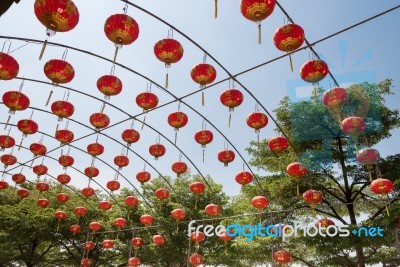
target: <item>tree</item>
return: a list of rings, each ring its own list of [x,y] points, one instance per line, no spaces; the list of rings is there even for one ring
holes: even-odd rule
[[[395,245],[394,234],[395,230],[394,223],[399,210],[398,204],[400,176],[398,165],[400,161],[400,155],[394,155],[381,160],[377,169],[372,171],[374,177],[382,175],[393,182],[397,188],[390,196],[390,200],[383,200],[372,193],[369,188],[370,183],[367,170],[355,161],[355,151],[363,147],[374,145],[391,136],[391,130],[398,128],[400,124],[399,110],[385,107],[384,97],[391,94],[392,80],[385,80],[381,83],[353,85],[348,90],[348,103],[339,109],[329,110],[321,103],[320,96],[312,98],[310,101],[292,102],[287,97],[282,100],[279,107],[275,111],[280,128],[276,131],[285,133],[291,142],[292,148],[283,154],[278,155],[269,151],[265,142],[253,142],[248,150],[252,157],[251,164],[269,174],[258,178],[263,187],[267,190],[269,198],[275,209],[294,211],[283,213],[285,221],[292,222],[297,221],[310,222],[310,216],[315,217],[312,212],[304,212],[307,206],[296,194],[296,185],[285,173],[286,166],[296,160],[305,163],[310,171],[303,179],[299,185],[301,193],[311,188],[319,190],[324,194],[323,203],[314,210],[318,215],[328,217],[351,227],[378,225],[386,230],[383,238],[360,238],[352,236],[348,238],[293,238],[283,246],[293,249],[294,255],[302,255],[302,261],[310,266],[362,266],[379,262],[386,264],[400,264],[400,258]],[[342,119],[354,114],[364,117],[367,125],[365,132],[359,136],[351,137],[343,134],[339,123]],[[245,191],[248,196],[256,194],[257,187],[250,187]],[[385,215],[385,203],[390,207],[391,215]]]

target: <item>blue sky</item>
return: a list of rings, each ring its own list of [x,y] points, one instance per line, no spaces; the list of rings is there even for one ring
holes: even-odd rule
[[[157,15],[193,39],[228,69],[230,73],[235,74],[283,54],[273,46],[272,37],[275,30],[284,23],[285,17],[277,6],[271,16],[262,22],[262,45],[257,44],[257,25],[241,16],[238,1],[219,1],[219,18],[213,19],[214,0],[175,1],[135,1],[134,3]],[[386,100],[390,107],[399,108],[398,45],[400,38],[397,33],[399,9],[391,13],[318,44],[314,48],[329,64],[339,83],[348,83],[345,77],[357,77],[366,72],[374,72],[376,82],[389,77],[394,79],[394,94]],[[286,1],[281,3],[295,22],[302,26],[309,41],[313,42],[396,5],[396,1],[337,1],[310,1]],[[225,139],[208,124],[207,128],[214,132],[214,141],[206,148],[204,164],[200,145],[194,142],[194,133],[201,129],[203,119],[182,103],[181,110],[189,116],[189,124],[179,131],[177,145],[195,164],[202,174],[209,174],[219,183],[223,184],[225,192],[232,195],[239,193],[240,187],[234,180],[235,174],[243,169],[243,161],[237,154],[234,162],[225,167],[216,158],[218,151],[224,148]],[[114,45],[104,36],[103,25],[107,17],[115,13],[121,13],[124,5],[121,1],[96,0],[96,5],[91,1],[75,0],[81,14],[78,26],[70,32],[56,34],[50,41],[68,45],[92,52],[111,59],[114,52]],[[246,162],[250,158],[244,150],[255,137],[254,130],[247,127],[244,119],[254,110],[256,102],[245,92],[245,102],[233,112],[231,129],[227,127],[228,110],[219,103],[219,94],[230,86],[227,81],[208,89],[205,93],[205,107],[201,106],[200,93],[183,99],[187,104],[210,120],[236,147]],[[118,58],[118,62],[148,77],[160,85],[164,84],[165,67],[153,55],[153,46],[158,40],[167,37],[169,27],[137,9],[129,6],[128,13],[139,23],[140,33],[138,40],[131,45],[121,49]],[[290,82],[299,79],[298,69],[309,57],[309,50],[304,50],[293,55],[294,72],[290,72],[288,57],[236,77],[270,111],[277,107],[281,98],[287,95]],[[164,175],[173,175],[170,165],[179,159],[179,151],[172,146],[174,131],[167,123],[167,115],[178,109],[178,103],[173,103],[148,114],[146,121],[165,135],[170,142],[161,137],[161,143],[167,147],[167,154],[156,162],[148,153],[148,147],[156,141],[158,135],[147,126],[141,132],[142,139],[131,147],[152,165],[145,168],[157,177],[157,170]],[[21,1],[0,18],[1,35],[45,40],[45,30],[33,14],[33,1]],[[68,86],[101,99],[102,95],[97,91],[96,82],[99,77],[110,72],[112,63],[70,50],[66,59],[75,67],[76,77]],[[180,41],[185,51],[181,61],[173,65],[169,72],[169,91],[179,97],[197,90],[199,86],[190,79],[190,68],[203,61],[204,52],[174,31],[174,38]],[[43,72],[43,66],[47,60],[62,57],[65,48],[48,46],[42,61],[37,60],[41,48],[39,44],[31,43],[11,53],[20,63],[20,77],[48,81]],[[114,73],[122,80],[124,87],[121,95],[111,98],[110,102],[133,116],[141,112],[135,101],[136,95],[148,87],[148,81],[117,66]],[[72,118],[88,125],[89,115],[100,110],[101,103],[73,92],[69,96],[76,110]],[[51,86],[26,81],[23,90],[31,99],[32,106],[50,111],[44,104]],[[40,130],[52,134],[58,122],[54,115],[35,112],[33,118],[38,121]],[[101,136],[99,141],[106,146],[106,152],[100,158],[113,165],[113,158],[121,152],[123,146]],[[131,163],[121,173],[135,185],[139,185],[134,176],[144,165],[143,160],[131,154]],[[376,146],[383,156],[398,153],[399,132],[395,131],[393,137]],[[73,147],[69,153],[76,158],[75,168],[82,170],[90,165],[91,158]],[[98,161],[95,165],[102,170],[97,181],[103,185],[114,177],[115,171]],[[121,132],[131,126],[129,121],[104,131],[119,141]],[[126,119],[127,115],[107,106],[105,111],[113,123]],[[69,168],[73,183],[81,187],[87,184],[87,177]],[[71,121],[68,128],[74,131],[77,138],[93,131]],[[154,85],[151,91],[157,94],[161,105],[174,99]],[[14,80],[0,83],[1,92],[18,88],[20,81]],[[62,167],[56,162],[45,158],[53,176],[63,172]],[[262,129],[260,137],[264,139],[273,136],[275,127],[271,120],[267,127]],[[217,68],[217,82],[229,76],[208,57],[206,61]],[[13,152],[22,163],[30,159],[32,154],[22,150]],[[94,135],[73,144],[85,150],[87,145],[95,141]],[[31,110],[15,114],[10,121],[15,123],[20,119],[30,116]],[[58,143],[45,136],[44,143],[49,150],[58,147]],[[51,102],[63,98],[65,89],[56,88]],[[40,141],[41,135],[37,134],[26,139],[24,145]],[[5,121],[8,115],[6,106],[0,106],[0,120]],[[18,142],[22,135],[16,128],[10,132]],[[12,41],[11,51],[25,44],[21,41]],[[24,172],[32,182],[35,177],[31,171],[25,168]],[[60,153],[59,149],[48,155],[58,159]],[[326,78],[322,84],[328,87],[333,82]],[[137,122],[134,127],[139,130],[141,125]],[[193,173],[198,172],[189,164]],[[121,180],[123,186],[129,185]]]

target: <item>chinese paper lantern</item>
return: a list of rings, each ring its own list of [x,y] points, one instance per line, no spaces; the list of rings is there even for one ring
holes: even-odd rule
[[[201,182],[194,182],[190,184],[189,188],[192,193],[196,195],[200,195],[200,194],[204,193],[205,189],[205,184]]]
[[[269,202],[267,198],[263,196],[255,196],[257,197],[253,197],[251,201],[252,206],[257,209],[258,209],[260,213],[262,210],[263,209],[267,207]]]
[[[247,171],[242,171],[238,173],[237,173],[235,177],[235,181],[241,185],[243,186],[244,185],[251,183],[253,179],[253,177],[251,173]]]
[[[128,147],[133,143],[138,142],[140,138],[140,133],[133,129],[127,129],[125,130],[124,130],[121,136],[124,141],[126,142]]]
[[[104,200],[99,203],[99,208],[104,211],[110,210],[112,207],[112,203],[106,200]]]
[[[131,267],[137,267],[141,265],[141,261],[140,258],[136,257],[133,257],[129,258],[128,262],[128,266]]]
[[[191,71],[191,76],[192,80],[200,85],[200,88],[205,88],[205,86],[212,83],[216,78],[217,73],[216,72],[215,68],[211,65],[206,63],[202,63],[194,66]],[[204,107],[204,91],[202,91],[202,104]]]
[[[92,263],[92,261],[88,258],[83,258],[82,260],[81,258],[80,266],[83,267],[90,267]]]
[[[33,171],[39,178],[42,175],[46,175],[48,171],[48,170],[47,166],[46,166],[42,164],[38,165],[37,165],[33,167]]]
[[[109,100],[110,96],[114,96],[119,94],[122,90],[123,85],[120,79],[117,77],[113,75],[105,75],[100,77],[97,81],[97,87],[100,92],[104,94],[104,96],[105,100]]]
[[[0,180],[0,190],[2,190],[8,188],[8,183],[6,181]]]
[[[145,226],[148,226],[152,224],[153,222],[153,217],[151,215],[145,214],[146,215],[142,215],[140,218],[140,222]]]
[[[268,146],[270,150],[271,151],[275,153],[280,153],[286,151],[289,146],[288,140],[285,137],[281,136],[275,136],[277,137],[273,137],[268,140]]]
[[[128,196],[126,197],[124,203],[125,201],[126,206],[131,207],[133,207],[137,206],[139,202],[137,198],[133,196]]]
[[[38,199],[37,204],[39,207],[46,208],[50,205],[50,201],[44,198],[40,198],[42,199]]]
[[[94,189],[90,187],[86,187],[81,190],[82,195],[86,197],[90,197],[94,195],[95,193]]]
[[[229,235],[228,234],[226,231],[226,230],[224,231],[218,236],[220,240],[221,239],[223,242],[224,240],[225,247],[228,243],[228,242],[232,240],[233,238],[233,236]]]
[[[223,149],[225,150],[220,151],[217,156],[219,161],[223,163],[225,167],[235,159],[235,155],[233,151],[227,149]]]
[[[17,162],[17,158],[14,155],[10,154],[5,154],[0,157],[1,162],[4,164],[4,168],[8,168],[6,167],[13,165]]]
[[[286,171],[290,177],[291,176],[296,182],[299,182],[302,176],[306,175],[308,171],[307,166],[302,163],[297,162],[293,162],[287,166]]]
[[[257,134],[258,142],[259,140],[259,135],[260,129],[261,129],[267,126],[268,122],[268,117],[264,114],[260,112],[254,112],[249,115],[248,116],[246,120],[248,126],[254,129]]]
[[[123,218],[118,218],[114,220],[114,224],[116,228],[117,227],[119,229],[123,229],[126,225],[127,221]]]
[[[178,223],[182,220],[185,219],[186,215],[185,210],[181,209],[175,209],[171,211],[171,215],[174,220]]]
[[[120,183],[116,180],[110,180],[112,181],[108,181],[106,185],[109,190],[111,191],[115,191],[119,189],[120,187]]]
[[[205,208],[205,212],[208,216],[213,217],[218,216],[220,212],[220,207],[218,205],[214,204],[208,204]]]
[[[67,32],[75,28],[79,21],[79,14],[78,10],[73,1],[69,0],[36,0],[34,4],[34,12],[37,18],[46,28],[46,33],[49,37],[55,35],[56,32]],[[39,61],[42,57],[47,43],[47,38],[43,45],[39,58]]]
[[[390,180],[381,178],[378,178],[372,182],[370,186],[371,190],[372,191],[376,194],[381,195],[383,196],[388,194],[393,191],[394,187],[392,182]]]
[[[240,9],[243,16],[247,19],[254,22],[258,23],[258,43],[261,44],[261,21],[265,19],[269,16],[270,16],[274,9],[276,4],[276,0],[241,0],[240,5]]]
[[[197,131],[194,136],[196,142],[200,144],[203,149],[202,157],[204,163],[204,157],[206,145],[212,142],[213,138],[213,134],[211,131],[204,129],[203,130]]]
[[[21,188],[22,189],[18,189],[17,194],[19,197],[24,198],[28,197],[30,193],[29,192],[27,189]]]
[[[80,233],[81,231],[81,227],[79,225],[75,224],[73,225],[71,225],[69,229],[70,231],[74,236]]]
[[[197,266],[201,265],[203,262],[203,258],[200,254],[196,253],[193,253],[189,258],[189,260],[190,264],[191,264],[196,267]]]
[[[60,145],[64,145],[68,144],[74,140],[74,133],[71,131],[67,129],[60,129],[62,130],[57,130],[55,134],[55,138],[62,144]]]
[[[92,241],[86,241],[84,244],[84,249],[87,250],[93,250],[95,248],[96,244]]]
[[[220,96],[220,100],[223,105],[229,108],[229,112],[228,127],[230,127],[231,123],[231,114],[234,110],[235,107],[237,107],[242,104],[242,103],[244,99],[243,94],[239,90],[232,88],[233,89],[228,89],[222,92]]]
[[[18,63],[12,56],[2,52],[0,52],[0,80],[11,80],[15,78],[18,75],[19,71],[19,65]],[[4,99],[3,102],[4,104]]]
[[[161,235],[154,235],[152,238],[153,244],[158,245],[156,246],[160,246],[164,245],[165,241],[164,237]]]
[[[108,116],[106,114],[102,113],[95,113],[91,115],[89,120],[92,126],[96,128],[96,130],[99,130],[105,128],[110,124],[110,120]]]
[[[113,63],[115,63],[117,58],[118,50],[124,45],[129,45],[133,43],[137,39],[139,35],[139,27],[136,21],[131,17],[125,14],[115,14],[107,18],[104,26],[104,30],[105,34],[110,41],[114,43],[116,48],[113,60]]]
[[[370,148],[366,148],[359,150],[356,155],[356,160],[365,166],[369,172],[370,181],[372,182],[372,171],[375,165],[379,162],[380,158],[380,154],[379,153],[376,149]]]
[[[315,209],[316,205],[320,203],[322,201],[323,197],[322,193],[320,191],[314,190],[309,190],[303,193],[303,198],[306,203],[309,204],[312,209]]]
[[[136,98],[136,102],[138,106],[142,108],[145,112],[145,114],[142,125],[142,129],[143,129],[145,122],[147,114],[147,111],[156,107],[157,107],[159,101],[158,97],[154,94],[150,92],[143,92],[139,94],[138,94]]]
[[[33,153],[34,157],[40,156],[44,156],[46,154],[47,150],[46,146],[40,143],[32,143],[29,148],[32,153]]]
[[[315,227],[320,227],[327,228],[327,227],[332,225],[333,226],[335,225],[334,221],[330,220],[331,219],[323,218],[325,219],[321,219],[317,221],[315,225],[317,226]]]
[[[89,144],[87,147],[87,151],[92,157],[96,157],[104,153],[104,146],[99,143],[96,142],[96,143]]]
[[[273,38],[275,46],[280,50],[288,53],[292,52],[297,49],[300,48],[304,41],[304,31],[301,26],[293,23],[289,23],[278,28],[275,32]],[[291,71],[293,72],[293,67],[291,55],[289,53]]]
[[[99,175],[99,171],[96,167],[92,166],[90,167],[85,168],[84,173],[85,175],[91,179],[97,177]]]
[[[103,239],[102,244],[103,249],[112,249],[114,244],[115,243],[111,240],[104,240]]]
[[[204,233],[199,231],[195,231],[191,233],[190,237],[193,242],[195,242],[196,246],[197,248],[199,244],[199,243],[203,241],[205,237]]]
[[[172,127],[174,127],[175,133],[175,142],[174,142],[176,145],[177,135],[178,130],[183,127],[188,123],[188,116],[184,113],[179,111],[177,112],[170,113],[167,120],[169,125]]]
[[[71,117],[74,113],[74,106],[70,102],[62,100],[60,100],[52,103],[51,107],[52,113],[56,115],[58,118],[59,123],[60,121],[61,121],[65,118],[67,118]],[[57,124],[56,130],[57,132],[58,128],[59,124]]]
[[[291,262],[292,261],[292,257],[290,253],[291,252],[289,252],[285,250],[279,250],[274,253],[274,260],[279,263],[283,265],[287,265],[286,264]]]
[[[354,116],[344,119],[341,123],[341,129],[344,134],[349,134],[351,137],[356,138],[365,130],[366,126],[363,118],[355,116]]]
[[[56,219],[60,222],[61,220],[65,220],[67,217],[67,216],[66,212],[62,211],[56,211],[55,214]]]
[[[141,171],[136,174],[136,178],[141,184],[145,184],[144,183],[149,181],[151,178],[151,174],[149,172],[145,171]]]
[[[135,237],[131,239],[131,244],[134,248],[135,250],[135,254],[137,254],[137,251],[142,247],[144,243],[142,238],[138,237]]]
[[[186,163],[181,161],[176,161],[178,162],[174,162],[171,167],[172,171],[176,173],[178,178],[188,170],[188,167]]]
[[[170,194],[170,192],[166,189],[164,188],[160,188],[155,191],[155,197],[159,199],[160,200],[164,200],[169,198]]]
[[[74,79],[75,73],[74,69],[71,64],[64,60],[54,59],[52,59],[47,62],[44,66],[44,72],[46,76],[49,80],[51,80],[54,85],[60,84],[64,84],[68,83]],[[48,105],[52,95],[53,94],[53,90],[51,90],[51,91],[46,102],[46,106]]]
[[[71,156],[67,155],[63,155],[59,157],[59,164],[65,168],[63,169],[66,169],[74,164],[74,158]]]
[[[100,231],[102,227],[100,223],[95,221],[96,222],[91,222],[89,225],[89,229],[94,232],[96,232]]]
[[[155,160],[162,156],[166,153],[166,151],[165,147],[161,144],[157,143],[158,144],[151,145],[149,148],[149,152],[153,157],[154,155]]]
[[[154,53],[158,60],[159,60],[164,63],[165,63],[165,67],[168,69],[173,63],[177,63],[183,56],[184,51],[182,45],[176,40],[171,38],[168,38],[160,40],[155,44],[154,49]],[[165,83],[165,88],[168,88],[168,71],[167,71]]]
[[[21,111],[25,110],[29,107],[30,103],[30,101],[28,97],[24,94],[18,91],[8,91],[3,94],[2,98],[3,104],[9,108],[9,115],[6,123],[4,129],[6,129],[10,120],[11,116],[11,115],[15,114],[15,111]],[[1,76],[1,61],[0,63],[0,78]],[[0,61],[1,59],[1,52],[0,54]]]
[[[64,193],[60,193],[56,195],[56,200],[61,203],[65,203],[69,201],[70,198],[68,194]]]
[[[36,182],[36,187],[40,192],[44,192],[48,191],[50,186],[49,185],[48,183],[44,182],[38,182],[37,184]]]
[[[325,91],[322,97],[322,102],[329,110],[334,112],[334,115],[340,115],[340,108],[346,103],[347,103],[348,98],[348,94],[346,89],[339,87],[335,87],[327,91]]]
[[[19,130],[23,133],[23,137],[26,138],[28,134],[29,135],[35,134],[38,130],[38,124],[34,121],[30,119],[24,119],[19,121],[18,120],[17,126]]]
[[[62,184],[67,184],[71,181],[71,177],[67,174],[61,174],[57,176],[57,181],[61,183]]]
[[[114,158],[114,164],[118,166],[120,170],[121,169],[129,165],[129,158],[127,156],[123,155],[119,155],[115,157]]]
[[[74,214],[78,217],[82,217],[86,215],[87,211],[87,209],[85,207],[79,206],[74,209]]]
[[[22,173],[17,173],[19,174],[13,174],[12,176],[12,180],[17,184],[21,184],[25,182],[26,180],[25,174],[24,176]]]
[[[315,60],[310,60],[306,62],[301,66],[300,71],[300,75],[303,80],[309,83],[311,83],[314,87],[314,95],[316,95],[319,82],[325,78],[329,72],[329,70],[328,66],[323,60],[319,59],[313,59]]]
[[[15,144],[15,139],[12,137],[8,135],[0,135],[0,151],[3,151],[8,148],[12,148]]]

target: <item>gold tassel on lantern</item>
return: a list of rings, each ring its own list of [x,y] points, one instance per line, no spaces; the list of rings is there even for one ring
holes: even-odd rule
[[[206,105],[205,104],[205,99],[204,92],[202,92],[202,106]]]
[[[290,66],[291,72],[293,72],[293,64],[291,54],[289,54]]]
[[[214,17],[217,18],[218,12],[218,0],[215,0],[215,4],[214,2],[215,6],[215,10]]]
[[[45,106],[49,106],[48,105],[53,93],[53,90],[51,90],[48,96]]]
[[[258,28],[258,44],[261,44],[261,24],[259,21]]]
[[[113,64],[117,63],[116,62],[117,56],[118,55],[118,51],[120,47],[117,45],[116,44],[115,55],[114,53]]]
[[[168,89],[169,83],[169,76],[167,71],[165,79],[165,89]]]
[[[41,60],[44,54],[47,44],[48,40],[46,39],[44,42],[40,53],[39,60]]]
[[[228,124],[228,128],[230,128],[231,124],[231,113],[229,113]]]

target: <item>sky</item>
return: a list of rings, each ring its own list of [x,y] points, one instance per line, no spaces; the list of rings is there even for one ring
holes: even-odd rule
[[[215,59],[234,75],[282,55],[281,51],[275,48],[272,39],[273,32],[286,21],[284,14],[276,7],[272,15],[262,22],[262,44],[257,43],[257,25],[241,16],[238,1],[219,1],[218,18],[214,19],[214,0],[191,0],[155,1],[133,1],[133,3],[161,18],[197,43],[193,43],[177,31],[173,31],[173,37],[181,43],[184,49],[184,58],[169,69],[169,92],[180,98],[198,90],[199,86],[190,79],[190,71],[193,66],[203,61],[204,49],[210,56],[205,59],[217,69],[217,82],[224,81],[205,90],[205,106],[201,106],[201,95],[197,93],[183,99],[179,109],[189,115],[189,124],[179,131],[177,143],[180,151],[172,145],[174,141],[174,129],[167,124],[167,114],[178,110],[178,104],[171,95],[155,85],[164,85],[165,71],[164,64],[157,60],[153,53],[153,46],[159,40],[167,37],[170,27],[139,9],[129,6],[127,13],[138,22],[140,30],[139,38],[131,45],[122,48],[119,52],[117,62],[148,78],[148,80],[119,66],[115,66],[115,74],[123,81],[123,92],[108,101],[123,111],[107,106],[104,112],[111,118],[111,124],[128,120],[105,131],[107,135],[121,142],[121,132],[132,125],[128,118],[142,112],[135,102],[136,95],[148,89],[152,82],[151,90],[159,97],[159,105],[173,102],[148,114],[146,120],[150,126],[140,130],[141,124],[136,122],[133,127],[141,133],[141,140],[131,147],[137,155],[130,152],[130,164],[122,170],[121,174],[140,190],[134,175],[145,167],[144,159],[148,161],[146,168],[154,177],[160,174],[172,176],[171,164],[178,160],[181,152],[185,154],[182,158],[194,174],[210,175],[217,183],[221,183],[225,192],[230,195],[238,194],[241,188],[234,180],[235,174],[243,169],[248,170],[248,166],[243,167],[251,158],[244,149],[257,137],[253,130],[246,125],[246,117],[255,110],[256,102],[244,89],[236,85],[244,94],[244,103],[233,112],[231,127],[228,128],[228,109],[220,104],[219,94],[233,85],[227,79],[229,75],[211,58]],[[400,108],[398,63],[400,59],[398,48],[400,38],[397,34],[400,8],[392,12],[317,44],[313,47],[329,65],[331,71],[341,85],[345,86],[364,78],[373,83],[388,78],[394,79],[394,94],[386,99],[387,106],[394,108]],[[65,48],[48,45],[42,60],[37,60],[42,46],[38,43],[13,40],[5,43],[3,50],[10,51],[20,64],[19,77],[48,82],[42,67],[49,59],[60,59],[66,54],[66,59],[75,68],[75,78],[67,86],[96,98],[71,91],[69,101],[75,105],[75,112],[68,127],[75,133],[75,139],[94,132],[88,120],[92,113],[99,112],[103,95],[96,89],[96,81],[100,76],[110,73],[112,63],[71,49],[66,53]],[[283,1],[282,5],[295,22],[304,28],[306,38],[312,43],[352,25],[397,5],[397,1],[343,1],[309,1]],[[307,48],[293,55],[294,72],[290,72],[289,61],[287,57],[262,66],[236,77],[272,115],[280,100],[291,93],[296,92],[295,97],[307,97],[311,95],[311,87],[300,80],[298,68],[311,57]],[[80,14],[80,21],[76,28],[69,32],[55,34],[49,41],[81,49],[111,60],[114,54],[114,45],[106,37],[103,30],[105,20],[112,14],[123,12],[124,3],[120,1],[97,0],[95,6],[93,1],[75,0]],[[33,1],[21,1],[0,18],[0,35],[45,40],[45,28],[36,18],[33,11]],[[88,179],[79,171],[91,165],[91,157],[76,148],[86,150],[87,144],[95,142],[95,134],[75,142],[69,153],[75,160],[74,169],[69,168],[67,172],[72,176],[72,184],[82,187],[87,185]],[[100,135],[99,140],[106,148],[105,152],[95,164],[101,171],[96,181],[101,185],[114,178],[115,173],[114,156],[120,154],[124,146],[106,137]],[[48,111],[44,103],[53,86],[30,81],[25,81],[22,92],[30,97],[31,106]],[[207,128],[214,133],[214,141],[205,148],[205,162],[202,162],[202,149],[194,140],[194,133],[202,128],[203,118],[193,111],[200,113],[213,124],[207,123]],[[39,123],[39,131],[53,135],[58,120],[53,114],[35,111],[32,118]],[[376,146],[383,157],[398,153],[399,131],[394,131],[391,138],[383,141]],[[217,159],[217,154],[227,143],[221,132],[236,149],[236,159],[225,168]],[[148,147],[157,142],[158,134],[151,127],[165,135],[159,139],[167,150],[167,154],[156,161],[148,152]],[[58,160],[62,149],[57,141],[46,136],[43,142],[51,152],[49,156]],[[18,89],[22,80],[0,81],[0,93]],[[65,170],[55,161],[47,157],[44,162],[49,168],[49,174],[56,176]],[[13,153],[21,163],[33,159],[30,151],[14,149]],[[274,123],[270,120],[266,128],[261,130],[260,139],[266,139],[275,135]],[[55,87],[51,102],[64,98],[65,89]],[[23,146],[40,141],[42,134],[36,134],[23,140]],[[30,116],[31,109],[13,115],[11,123]],[[7,121],[8,109],[0,104],[0,121]],[[25,166],[23,172],[31,182],[36,179],[32,171]],[[18,143],[21,139],[21,133],[14,127],[10,132]],[[328,77],[320,84],[326,88],[332,87],[334,82]],[[120,178],[121,186],[131,186],[125,181]],[[9,173],[20,172],[19,166]],[[255,173],[261,173],[256,168],[250,168]],[[1,126],[0,134],[6,133]],[[59,127],[66,125],[65,119]],[[41,163],[37,158],[34,165]],[[8,175],[5,180],[12,181]]]

